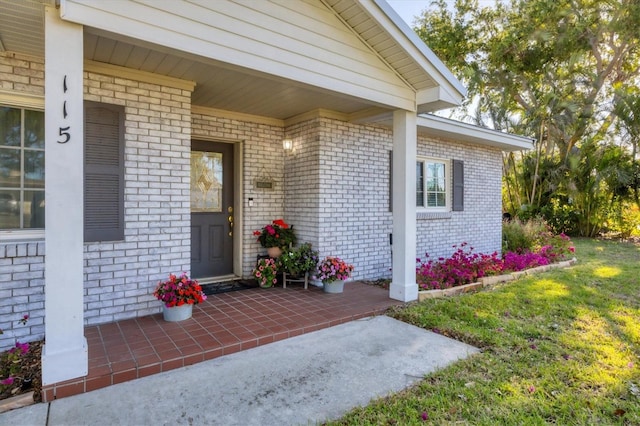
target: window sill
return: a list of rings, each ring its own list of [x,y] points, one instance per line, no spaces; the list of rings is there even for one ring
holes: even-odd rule
[[[451,219],[452,217],[452,212],[448,211],[449,212],[424,212],[418,211],[416,217],[417,215],[417,220],[428,220],[447,219]]]
[[[44,230],[31,231],[23,230],[17,231],[0,231],[0,243],[32,242],[33,241],[44,240],[45,236]]]

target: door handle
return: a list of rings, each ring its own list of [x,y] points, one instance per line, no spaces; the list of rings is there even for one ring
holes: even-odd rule
[[[228,217],[228,221],[230,229],[229,233],[228,234],[231,238],[233,235],[234,218],[233,215],[229,215]],[[232,211],[232,207],[229,207],[228,210],[230,212]]]

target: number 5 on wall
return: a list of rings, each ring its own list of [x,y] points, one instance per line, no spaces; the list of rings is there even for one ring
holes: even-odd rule
[[[59,130],[59,136],[63,137],[65,139],[56,141],[61,144],[66,144],[64,143],[70,142],[69,141],[71,137],[70,133],[68,131],[70,130],[70,126],[66,126],[68,127],[60,127]]]

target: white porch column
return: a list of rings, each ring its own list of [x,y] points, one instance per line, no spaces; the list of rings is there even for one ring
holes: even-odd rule
[[[393,161],[392,192],[393,208],[392,281],[389,292],[390,298],[406,302],[416,300],[418,296],[418,288],[416,282],[416,168],[417,142],[417,118],[415,112],[399,110],[393,113]]]
[[[43,385],[87,375],[88,371],[87,343],[84,336],[83,305],[83,74],[83,26],[62,21],[56,8],[46,6],[45,13],[45,195],[46,202],[45,231],[46,254],[45,259],[45,344],[42,355]]]

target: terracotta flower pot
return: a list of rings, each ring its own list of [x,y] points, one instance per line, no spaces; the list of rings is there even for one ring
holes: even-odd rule
[[[282,251],[280,247],[269,247],[268,249],[267,247],[267,252],[269,256],[269,257],[274,258],[274,259],[279,257],[282,253]]]

